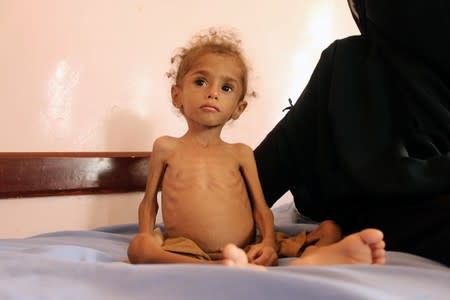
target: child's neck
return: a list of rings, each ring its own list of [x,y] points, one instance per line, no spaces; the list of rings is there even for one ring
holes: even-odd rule
[[[207,130],[193,130],[189,129],[181,138],[193,144],[195,144],[204,147],[221,144],[224,143],[220,136],[221,132],[221,128],[217,130],[213,129]]]

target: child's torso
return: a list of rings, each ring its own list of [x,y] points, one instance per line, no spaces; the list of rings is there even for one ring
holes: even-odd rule
[[[226,144],[203,149],[178,148],[168,159],[162,183],[162,208],[165,227],[168,237],[182,236],[192,239],[205,251],[211,252],[220,250],[227,243],[233,243],[241,247],[247,245],[254,238],[254,223],[251,206],[244,179],[241,173],[238,159],[233,151],[233,145]]]

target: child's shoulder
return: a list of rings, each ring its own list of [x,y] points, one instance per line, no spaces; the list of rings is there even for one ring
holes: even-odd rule
[[[232,144],[228,144],[233,150],[234,151],[240,154],[252,154],[253,152],[252,148],[246,144],[242,143],[230,143]]]
[[[172,150],[175,148],[179,141],[179,138],[172,137],[170,136],[161,136],[157,138],[156,138],[153,144],[153,152],[157,151],[160,152],[164,152]]]

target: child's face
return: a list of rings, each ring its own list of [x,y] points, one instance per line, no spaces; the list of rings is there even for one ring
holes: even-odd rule
[[[211,53],[207,53],[197,58],[192,67],[182,79],[179,86],[172,86],[172,98],[174,106],[181,110],[186,119],[197,123],[204,126],[216,126],[225,124],[229,119],[237,119],[246,106],[246,102],[240,99],[242,92],[242,68],[237,59],[231,56],[217,54]]]

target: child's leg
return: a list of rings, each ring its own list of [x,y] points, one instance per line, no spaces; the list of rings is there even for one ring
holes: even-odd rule
[[[385,244],[383,240],[383,234],[381,231],[374,229],[366,229],[356,233],[352,234],[333,244],[325,246],[311,246],[306,249],[300,258],[294,260],[290,265],[312,265],[335,264],[384,264],[385,260]]]
[[[340,227],[333,221],[327,220],[320,223],[318,227],[313,231],[307,234],[306,244],[314,243],[315,246],[323,246],[332,244],[342,239],[342,235]]]
[[[366,229],[357,233],[350,235],[339,241],[333,244],[325,246],[311,246],[307,248],[301,257],[294,260],[290,265],[322,265],[345,264],[385,264],[385,245],[382,232],[376,229]],[[229,243],[224,249],[224,257],[228,259],[226,264],[232,266],[262,270],[266,270],[265,267],[249,264],[245,252],[241,249]]]
[[[223,253],[224,258],[220,260],[203,260],[188,256],[167,251],[163,249],[161,243],[156,240],[151,234],[138,234],[131,242],[128,248],[128,253],[129,261],[134,264],[171,263],[209,264],[220,264],[230,266],[241,267],[249,265],[246,254],[243,250],[231,244],[225,245]]]
[[[128,248],[128,255],[130,262],[135,264],[150,263],[186,263],[205,264],[209,264],[214,263],[211,261],[203,260],[167,251],[163,249],[161,243],[157,241],[155,237],[150,234],[137,234],[131,242]]]

